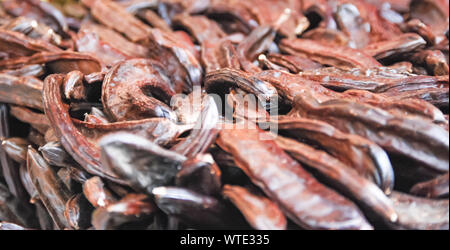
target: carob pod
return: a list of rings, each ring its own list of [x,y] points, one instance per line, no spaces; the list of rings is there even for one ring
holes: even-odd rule
[[[447,173],[436,178],[425,182],[419,183],[415,185],[411,188],[410,193],[416,195],[425,197],[429,198],[433,198],[448,197],[449,195],[449,173]]]
[[[100,207],[94,210],[92,214],[91,223],[96,230],[130,229],[144,229],[146,225],[150,224],[154,213],[156,213],[156,207],[147,195],[130,193],[119,201],[113,203],[105,207]]]
[[[9,192],[7,187],[0,183],[0,221],[7,221],[28,227],[36,227],[37,225],[36,219],[34,216],[32,208],[30,208],[27,202],[20,199],[14,195]]]
[[[124,183],[116,175],[112,174],[110,170],[103,168],[100,162],[100,151],[84,136],[79,132],[73,123],[68,113],[67,106],[62,102],[61,89],[63,79],[62,75],[51,75],[46,78],[44,86],[43,96],[46,114],[56,135],[67,152],[89,173],[101,176],[120,183]]]
[[[199,154],[194,157],[187,160],[182,164],[179,172],[177,173],[175,182],[177,186],[184,187],[196,192],[207,195],[214,195],[220,193],[222,186],[222,173],[220,169],[215,162],[211,155],[207,154],[205,155]]]
[[[223,201],[210,196],[200,194],[184,188],[174,187],[158,187],[152,190],[156,205],[167,214],[175,217],[188,224],[188,225],[206,229],[224,229],[222,228],[246,229],[246,226],[238,212],[232,209]]]
[[[45,161],[36,150],[29,146],[27,157],[27,168],[33,183],[39,195],[40,199],[46,208],[58,229],[65,229],[70,227],[70,226],[64,215],[65,206],[70,197],[70,192],[57,176],[55,172]]]
[[[296,103],[298,108],[304,116],[321,120],[326,121],[345,132],[354,133],[373,141],[381,146],[387,151],[403,155],[422,163],[426,166],[433,170],[443,172],[448,172],[449,164],[448,151],[449,153],[448,133],[445,129],[437,125],[418,119],[411,119],[392,115],[384,111],[362,103],[351,102],[344,100],[333,100],[319,104],[310,97],[306,96],[298,96]]]
[[[117,200],[111,192],[105,185],[103,181],[97,176],[96,176],[86,180],[83,184],[83,193],[87,200],[91,203],[93,207],[97,208],[98,207],[105,207],[117,201]]]
[[[305,139],[311,144],[317,145],[336,158],[347,165],[347,167],[353,169],[361,176],[371,181],[379,186],[385,193],[389,194],[394,189],[394,172],[388,156],[384,150],[374,143],[360,136],[345,133],[337,129],[331,125],[317,120],[302,118],[298,118],[280,117],[277,123],[278,129],[282,131],[286,131],[292,136],[300,140]]]
[[[0,148],[0,157],[1,173],[9,192],[13,195],[19,198],[24,198],[26,194],[25,190],[20,181],[19,175],[20,177],[19,169],[8,155],[2,144]],[[10,129],[8,113],[8,109],[6,105],[0,103],[0,140],[3,145],[4,142],[2,141],[10,136]]]
[[[386,221],[395,221],[398,216],[395,211],[392,203],[382,190],[362,176],[356,171],[350,168],[344,163],[324,151],[318,150],[312,147],[297,141],[288,138],[284,138],[279,136],[276,140],[277,145],[283,149],[295,159],[317,172],[322,179],[326,180],[328,185],[334,187],[338,190],[352,199],[355,203],[359,204],[364,211],[370,211],[375,218],[380,218]]]
[[[11,31],[0,29],[0,50],[7,53],[10,58],[25,56],[30,56],[38,52],[47,51],[52,51],[56,52],[61,51],[58,47],[41,39],[33,39],[26,36],[18,32]]]
[[[343,69],[349,69],[354,68],[367,69],[382,66],[374,58],[366,54],[361,50],[357,50],[342,46],[331,47],[326,44],[307,39],[283,39],[280,44],[280,48],[283,52],[304,57],[309,58],[322,64],[332,65],[332,66]]]
[[[167,118],[174,121],[176,120],[175,115],[168,105],[171,99],[176,93],[169,76],[163,65],[155,61],[147,59],[133,59],[118,63],[109,71],[104,80],[102,90],[102,102],[105,108],[105,111],[110,118],[115,121],[137,120],[154,117]]]
[[[287,221],[285,216],[275,203],[269,199],[263,196],[254,194],[249,190],[243,187],[227,185],[225,185],[222,194],[227,198],[238,208],[252,227],[257,230],[285,230],[287,227]]]
[[[342,196],[318,182],[315,178],[304,170],[300,164],[291,158],[272,140],[261,141],[261,136],[271,136],[256,128],[250,129],[222,130],[217,142],[221,148],[235,156],[235,161],[247,174],[255,185],[261,188],[267,196],[277,203],[287,216],[300,226],[307,229],[373,229],[359,209],[351,202]]]
[[[67,202],[65,208],[64,214],[70,226],[75,230],[84,229],[88,228],[91,224],[91,215],[93,208],[82,194],[78,194],[72,196]]]
[[[118,133],[105,136],[100,142],[102,164],[119,176],[129,185],[137,190],[151,193],[153,189],[159,186],[163,186],[171,183],[174,179],[180,167],[181,163],[185,161],[187,157],[163,148],[152,142],[141,137],[125,133]]]
[[[421,230],[449,230],[449,199],[441,200],[437,200],[417,197],[403,193],[397,192],[393,192],[390,198],[394,204],[394,207],[399,217],[398,222],[390,225],[392,227],[398,229]]]
[[[28,147],[30,144],[28,141],[22,138],[16,137],[12,137],[7,139],[1,140],[1,147],[4,151],[11,159],[20,164],[26,163],[26,158]]]
[[[201,100],[202,109],[197,121],[191,133],[184,141],[175,145],[170,149],[175,152],[179,153],[189,158],[194,157],[198,154],[204,153],[214,142],[220,130],[219,126],[219,114],[215,103],[212,97],[205,95]]]
[[[10,105],[10,114],[20,121],[26,123],[30,124],[33,128],[39,131],[40,133],[45,134],[50,127],[50,125],[47,118],[44,113],[34,111],[29,108],[23,107],[22,106]]]
[[[42,93],[43,83],[39,79],[32,77],[18,77],[6,74],[0,74],[0,101],[6,103],[14,104],[28,107],[40,110],[43,110],[42,99]]]

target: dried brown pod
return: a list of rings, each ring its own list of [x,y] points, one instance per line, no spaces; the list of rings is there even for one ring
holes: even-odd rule
[[[241,212],[252,227],[257,230],[285,230],[287,227],[287,220],[278,206],[272,201],[264,196],[256,195],[244,187],[225,185],[223,189],[223,195],[227,198],[231,200],[236,207],[238,207]]]
[[[50,73],[67,73],[76,70],[80,71],[84,74],[89,74],[101,71],[102,66],[98,60],[92,56],[76,52],[68,51],[64,51],[60,52],[43,52],[37,53],[29,57],[21,57],[5,60],[0,61],[0,69],[15,69],[23,67],[30,64],[45,64]]]
[[[91,220],[92,224],[96,230],[128,229],[144,229],[146,225],[150,224],[153,215],[156,211],[156,208],[153,202],[152,203],[147,195],[139,194],[129,194],[121,200],[109,205],[108,207],[98,207],[92,214],[92,218]]]
[[[32,64],[30,65],[26,65],[20,68],[16,69],[8,70],[4,70],[0,72],[3,73],[14,76],[23,77],[29,76],[40,77],[45,74],[45,70],[43,66],[43,65],[36,64]]]
[[[87,229],[91,224],[91,215],[93,208],[89,203],[83,196],[82,194],[76,194],[71,197],[67,202],[65,208],[64,214],[66,219],[71,227],[76,230]]]
[[[29,203],[34,204],[40,203],[39,193],[37,191],[30,176],[30,173],[28,172],[26,163],[20,166],[19,171],[20,175],[20,179],[22,183],[30,198]]]
[[[105,0],[94,0],[91,8],[91,12],[94,17],[100,22],[105,25],[114,29],[119,32],[123,33],[129,39],[133,42],[143,41],[147,40],[150,33],[150,28],[143,23],[138,19],[128,12],[117,3]],[[110,13],[115,13],[116,16],[120,16],[120,18],[111,17]]]
[[[77,51],[91,54],[97,56],[105,65],[113,65],[121,60],[135,58],[144,58],[149,54],[148,49],[141,45],[129,41],[118,33],[111,29],[105,26],[95,24],[90,22],[85,22],[78,33],[76,41]]]
[[[152,190],[156,205],[168,215],[174,216],[190,226],[195,226],[200,228],[211,229],[229,228],[242,229],[246,228],[241,217],[235,211],[231,209],[222,201],[210,196],[202,195],[184,188],[174,187],[158,187]]]
[[[10,192],[17,197],[23,198],[25,194],[24,188],[21,184],[19,178],[19,169],[1,146],[0,148],[0,160],[1,172],[4,180]],[[8,107],[4,104],[0,104],[0,141],[2,141],[6,138],[10,137],[10,129],[8,113]]]
[[[42,99],[42,93],[43,83],[39,79],[32,77],[18,77],[6,74],[0,74],[0,101],[5,103],[9,103],[27,107],[34,108],[39,110],[43,110]]]
[[[36,19],[40,22],[44,23],[50,26],[51,28],[59,33],[65,33],[68,29],[68,25],[64,16],[59,9],[55,7],[51,4],[47,2],[40,1],[34,0],[17,0],[19,1],[11,0],[5,0],[3,5],[6,10],[10,13],[15,16],[25,16]]]
[[[34,217],[32,208],[29,205],[27,201],[22,200],[9,192],[8,188],[1,183],[0,184],[0,218],[1,220],[21,225],[25,227],[35,227],[37,226],[36,222],[36,218]]]
[[[11,159],[20,164],[25,163],[26,161],[26,156],[28,148],[28,144],[29,146],[31,144],[26,140],[22,138],[17,137],[14,137],[10,138],[1,140],[1,147],[4,151]]]
[[[373,57],[379,60],[385,59],[391,57],[397,57],[402,54],[414,51],[425,46],[426,42],[422,37],[414,33],[407,33],[390,40],[371,44],[364,49],[364,52]]]
[[[182,40],[176,34],[162,31],[158,29],[152,29],[150,36],[149,46],[150,56],[148,56],[164,65],[167,65],[167,72],[172,80],[172,86],[176,93],[187,92],[187,93],[191,92],[194,86],[200,86],[203,78],[203,69],[192,51],[191,46]]]
[[[289,69],[290,72],[295,74],[306,70],[311,70],[318,69],[322,67],[322,65],[311,60],[307,58],[300,57],[292,55],[274,54],[269,54],[267,57],[270,62],[271,62]]]
[[[123,132],[131,133],[151,140],[159,145],[167,145],[174,142],[177,137],[187,131],[192,129],[193,124],[179,125],[166,118],[151,118],[142,120],[106,123],[98,123],[84,122],[73,118],[72,121],[81,134],[85,136],[88,141],[92,143],[93,147],[96,148],[99,140],[104,136],[112,133]]]
[[[447,173],[436,178],[425,182],[419,183],[418,183],[411,188],[410,193],[411,193],[418,196],[430,198],[434,198],[447,197],[449,196],[449,174]]]
[[[182,164],[179,172],[177,173],[175,182],[177,186],[184,187],[196,192],[207,195],[214,195],[220,193],[222,186],[221,175],[221,170],[214,161],[210,154],[199,154],[194,157],[187,160]]]
[[[37,112],[25,107],[13,105],[10,105],[10,114],[20,121],[26,123],[30,124],[33,128],[40,132],[40,133],[45,134],[48,129],[49,129],[50,125],[47,118],[44,113]]]
[[[27,157],[27,168],[33,183],[39,195],[40,199],[48,211],[58,229],[64,229],[70,226],[64,215],[65,205],[70,197],[70,192],[57,176],[55,172],[45,161],[36,150],[29,146]]]
[[[206,41],[202,44],[201,55],[201,61],[204,68],[207,73],[224,68],[230,68],[234,69],[239,70],[241,67],[237,53],[235,48],[231,41],[227,37],[222,39],[214,42]]]
[[[64,148],[87,172],[98,175],[102,177],[108,178],[114,181],[121,182],[116,176],[106,169],[101,166],[100,159],[100,153],[97,147],[78,131],[70,118],[66,105],[62,103],[61,90],[63,79],[62,75],[51,75],[46,78],[44,86],[43,96],[46,114],[55,133]]]
[[[257,59],[258,56],[268,50],[270,46],[273,42],[275,38],[276,33],[274,29],[268,26],[260,26],[252,31],[247,38],[242,41],[237,48],[237,53],[241,66],[246,72],[253,73],[257,73],[261,71],[260,68],[253,64],[253,61]]]
[[[176,94],[169,76],[161,63],[148,59],[132,59],[116,64],[108,73],[105,77],[102,89],[102,102],[109,117],[115,121],[133,120],[137,120],[154,117],[168,118],[174,121],[176,120],[175,114],[166,103],[169,103],[172,96]]]
[[[347,71],[340,70],[335,68],[326,68],[314,70],[309,70],[301,72],[301,76],[306,79],[315,81],[328,88],[339,91],[346,90],[362,90],[375,91],[384,87],[402,84],[408,86],[420,83],[446,82],[443,78],[421,75],[412,75],[408,72],[402,70],[398,70],[386,67],[382,67],[365,70],[354,69]]]
[[[277,91],[272,85],[267,82],[262,81],[255,77],[243,71],[226,68],[222,69],[208,73],[205,78],[204,84],[205,88],[208,93],[215,93],[220,94],[227,93],[231,87],[236,87],[240,88],[248,93],[254,94],[258,98],[263,101],[270,101],[272,98],[277,96]]]
[[[174,179],[179,169],[181,163],[185,161],[186,157],[177,153],[165,149],[152,142],[141,137],[125,133],[117,133],[106,136],[100,141],[100,145],[103,165],[118,175],[129,185],[138,190],[151,193],[152,189],[161,186],[171,183]]]
[[[404,117],[399,116],[395,116],[383,110],[365,104],[341,100],[333,100],[319,104],[310,97],[304,96],[298,96],[297,101],[298,107],[304,116],[329,122],[339,129],[345,132],[351,132],[364,137],[380,145],[388,152],[394,152],[408,157],[424,164],[431,169],[438,171],[444,172],[448,171],[448,153],[449,149],[448,138],[448,131],[441,127],[432,123],[423,120]],[[370,110],[371,116],[366,115]],[[391,138],[386,141],[386,137]],[[374,133],[375,129],[379,132]]]
[[[365,104],[385,110],[395,116],[407,116],[411,115],[430,122],[440,123],[444,122],[443,113],[437,108],[422,100],[411,100],[405,101],[400,99],[396,100],[389,99],[382,95],[375,94],[364,90],[349,90],[343,93],[337,92],[326,88],[317,83],[299,75],[295,75],[280,71],[267,70],[253,76],[268,84],[275,86],[281,96],[288,102],[295,106],[295,100],[297,96],[308,96],[320,103],[336,99],[344,100],[347,102]],[[424,78],[429,81],[434,82],[441,80],[446,80],[439,77],[435,77],[431,79]],[[420,84],[420,81],[416,82]]]
[[[24,34],[28,37],[35,39],[39,39],[53,44],[57,46],[61,45],[62,37],[58,34],[51,28],[44,23],[38,22],[34,19],[23,16],[18,17],[13,19],[2,25],[2,28]]]
[[[372,229],[372,227],[366,220],[359,209],[351,202],[334,191],[324,186],[302,168],[301,165],[288,156],[267,134],[259,129],[249,129],[222,130],[217,142],[221,148],[235,156],[235,161],[246,173],[255,185],[259,186],[269,198],[276,202],[286,215],[302,228],[317,229]],[[262,141],[264,137],[269,140]]]
[[[30,38],[18,32],[11,31],[0,29],[0,50],[7,53],[9,58],[12,58],[24,56],[30,56],[38,52],[46,51],[50,51],[57,52],[62,50],[50,43],[40,39],[36,39]]]
[[[174,17],[172,20],[174,26],[184,27],[195,39],[198,44],[203,44],[207,40],[217,40],[221,38],[226,36],[225,32],[221,29],[217,23],[209,19],[205,16],[191,16],[186,13],[184,13]]]
[[[43,158],[51,165],[53,166],[64,167],[70,167],[77,163],[71,158],[71,157],[65,150],[61,144],[57,141],[53,141],[47,143],[41,147],[40,146],[39,150],[42,154]]]
[[[168,23],[165,22],[163,18],[159,16],[156,12],[150,9],[140,9],[142,10],[137,10],[137,16],[144,21],[152,26],[152,27],[160,29],[164,31],[170,32],[172,30]],[[128,7],[128,10],[130,13],[129,9]]]
[[[394,205],[396,211],[399,217],[398,222],[390,226],[397,229],[422,230],[449,230],[449,200],[436,200],[417,197],[395,191],[390,197]]]
[[[341,131],[329,124],[316,120],[301,118],[280,117],[277,123],[278,129],[282,131],[286,131],[292,136],[300,140],[303,139],[314,145],[317,145],[355,171],[361,176],[371,181],[379,186],[385,193],[389,194],[394,189],[394,172],[388,156],[384,150],[374,143],[362,137],[356,135],[345,133]]]
[[[280,49],[284,52],[294,55],[309,58],[322,64],[330,65],[338,68],[345,69],[357,68],[366,69],[382,66],[376,60],[362,51],[342,46],[331,47],[326,44],[307,39],[283,39],[280,44]]]
[[[275,142],[295,159],[312,169],[330,186],[334,187],[342,193],[348,196],[365,211],[370,211],[369,214],[386,221],[395,221],[398,216],[395,211],[391,202],[382,190],[373,183],[362,176],[356,171],[346,166],[346,164],[324,151],[316,149],[308,145],[291,139],[278,136]]]
[[[95,208],[100,207],[106,207],[111,204],[118,200],[113,196],[113,194],[108,189],[103,182],[99,177],[95,176],[87,180],[83,184],[83,191],[84,195],[87,199]]]

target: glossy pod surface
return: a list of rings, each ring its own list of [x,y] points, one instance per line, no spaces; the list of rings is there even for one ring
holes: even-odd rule
[[[102,0],[0,0],[0,230],[283,230],[364,230],[379,229],[440,230],[449,228],[449,0]]]

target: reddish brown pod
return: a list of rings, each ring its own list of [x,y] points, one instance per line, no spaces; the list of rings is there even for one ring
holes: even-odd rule
[[[260,187],[268,197],[275,201],[288,217],[303,228],[316,229],[372,229],[371,225],[366,220],[359,209],[351,202],[334,191],[324,186],[302,168],[300,164],[291,158],[272,140],[261,141],[261,137],[266,133],[258,129],[235,129],[233,130],[223,130],[220,134],[218,141],[219,146],[234,156],[236,164],[240,166],[250,178],[254,184]]]
[[[109,117],[115,121],[136,120],[154,117],[158,117],[167,118],[176,121],[175,115],[168,105],[172,96],[176,94],[169,76],[163,65],[155,61],[148,59],[132,59],[116,64],[105,77],[102,92],[102,100],[105,110]]]
[[[426,230],[448,229],[449,121],[449,0],[314,0],[53,0],[0,0],[0,230],[56,229],[67,230],[285,230],[298,229],[343,230],[397,229]]]

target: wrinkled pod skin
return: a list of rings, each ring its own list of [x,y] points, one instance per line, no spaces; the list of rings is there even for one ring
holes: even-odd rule
[[[277,123],[278,128],[283,131],[287,131],[292,136],[299,139],[306,139],[310,142],[318,145],[345,164],[350,168],[354,169],[359,175],[371,181],[376,184],[388,195],[394,188],[394,171],[388,156],[384,150],[374,143],[362,137],[342,132],[331,125],[327,123],[316,120],[304,118],[300,118],[280,117]]]
[[[151,193],[154,187],[166,185],[173,181],[180,167],[181,163],[185,161],[186,157],[175,152],[167,150],[144,138],[127,133],[116,133],[103,137],[100,143],[102,163],[113,171],[124,180],[129,185],[137,190]]]
[[[176,116],[167,104],[170,103],[170,99],[176,94],[175,90],[172,88],[171,81],[162,64],[150,59],[133,59],[118,63],[111,69],[105,77],[102,90],[102,102],[105,108],[106,114],[115,121],[136,120],[154,117],[167,118],[176,122]],[[158,96],[161,100],[156,99]]]
[[[196,226],[205,229],[221,229],[225,228],[244,229],[246,228],[244,221],[235,210],[230,209],[223,201],[211,196],[203,195],[187,189],[178,187],[157,187],[152,190],[156,205],[167,214],[177,217],[189,225]]]
[[[239,70],[225,68],[208,73],[205,78],[204,84],[205,88],[208,93],[221,93],[226,92],[229,88],[234,87],[238,87],[247,92],[253,94],[258,97],[262,101],[269,101],[273,98],[277,96],[277,90],[270,84],[266,82],[260,80],[252,75]]]
[[[77,70],[81,72],[86,75],[101,71],[102,66],[98,59],[94,57],[89,55],[71,51],[64,51],[60,52],[43,52],[37,53],[29,57],[21,57],[0,61],[0,69],[6,68],[7,69],[15,69],[23,67],[29,64],[45,64],[50,74],[51,73],[68,73],[72,71]]]
[[[217,107],[213,98],[207,95],[202,98],[201,106],[202,104],[202,109],[191,133],[186,139],[186,140],[177,144],[170,149],[185,156],[189,158],[195,157],[197,155],[205,152],[214,143],[217,136],[220,130],[219,125],[219,115]]]
[[[301,115],[309,118],[322,120],[328,122],[343,132],[354,133],[366,138],[380,145],[388,152],[394,152],[408,157],[435,171],[442,172],[448,172],[449,168],[449,133],[443,128],[427,121],[405,117],[395,116],[385,111],[366,104],[348,101],[349,100],[331,100],[320,104],[308,95],[296,97],[297,110],[301,111]],[[394,141],[391,137],[395,137]]]
[[[210,195],[214,195],[220,193],[222,186],[222,182],[221,180],[222,174],[220,169],[209,154],[199,154],[194,157],[187,160],[183,163],[179,172],[177,173],[175,182],[177,186],[184,187],[196,192],[203,194]]]
[[[257,230],[285,230],[287,227],[287,222],[286,218],[278,206],[271,200],[263,196],[254,194],[249,190],[243,187],[237,186],[225,185],[222,192],[225,197],[231,200],[231,201],[241,212],[252,227]]]
[[[438,198],[447,197],[448,199],[449,193],[449,173],[447,173],[436,178],[425,182],[418,183],[411,188],[410,193],[416,195],[423,197],[430,198]]]
[[[341,195],[319,183],[316,179],[304,170],[300,164],[291,158],[271,139],[262,141],[260,136],[271,136],[257,128],[255,129],[244,129],[222,130],[217,141],[220,147],[235,157],[235,162],[249,176],[253,183],[262,189],[268,197],[275,201],[288,217],[303,228],[310,229],[373,229],[356,206]]]
[[[67,202],[65,208],[64,215],[67,221],[72,228],[76,230],[84,229],[88,228],[91,224],[91,215],[93,208],[82,194],[76,194],[71,197]]]
[[[5,142],[4,140],[10,136],[9,118],[8,111],[8,107],[4,104],[0,104],[0,142],[3,144],[0,148],[0,167],[2,176],[10,192],[17,197],[23,198],[26,193],[24,188],[20,182],[19,175],[20,177],[19,168],[14,164],[13,159],[8,154],[8,153],[4,147]]]
[[[58,177],[53,169],[49,166],[38,152],[30,146],[28,149],[27,160],[27,168],[33,183],[39,195],[40,199],[48,211],[54,222],[59,229],[69,228],[70,226],[64,215],[65,206],[70,197],[70,192]]]
[[[253,73],[257,73],[261,71],[261,69],[253,64],[253,60],[255,60],[258,55],[265,52],[270,46],[275,38],[276,32],[270,27],[265,26],[261,26],[253,30],[245,40],[240,43],[237,49],[237,53],[241,66],[246,72]]]
[[[418,230],[449,230],[449,199],[438,200],[419,197],[395,191],[390,197],[394,205],[396,211],[399,216],[398,222],[387,224],[395,229]]]
[[[371,181],[364,177],[355,170],[349,167],[338,159],[330,155],[326,152],[319,150],[295,140],[278,136],[276,139],[276,143],[296,160],[314,170],[320,174],[321,180],[325,180],[327,185],[334,187],[341,192],[352,199],[356,203],[366,212],[374,218],[390,222],[394,222],[398,217],[395,211],[392,203],[384,192]]]
[[[95,146],[82,135],[74,125],[68,113],[67,106],[62,102],[61,89],[63,78],[61,75],[50,75],[45,79],[44,86],[43,97],[46,114],[54,131],[60,142],[67,152],[89,173],[103,177],[119,183],[124,183],[119,178],[110,172],[110,170],[104,168],[100,162],[100,152],[97,151]]]

